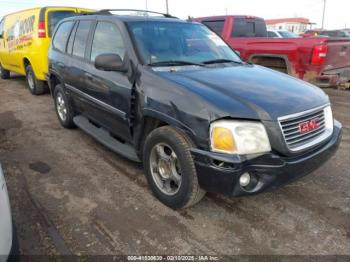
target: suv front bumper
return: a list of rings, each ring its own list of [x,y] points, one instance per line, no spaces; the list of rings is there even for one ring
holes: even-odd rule
[[[251,159],[236,155],[231,155],[209,152],[196,149],[192,149],[192,154],[194,158],[196,167],[199,185],[206,191],[235,196],[248,195],[254,194],[273,189],[286,184],[292,181],[309,174],[318,168],[334,155],[338,148],[342,137],[342,125],[337,121],[335,121],[334,131],[332,136],[326,144],[310,152],[300,155],[292,157],[287,157],[281,156],[275,153],[270,153]],[[256,183],[253,187],[248,189],[241,187],[239,180],[241,175],[247,172],[257,179],[255,179]]]

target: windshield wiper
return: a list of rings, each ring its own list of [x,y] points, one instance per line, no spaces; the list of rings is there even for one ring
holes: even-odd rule
[[[147,65],[152,66],[184,66],[189,65],[204,66],[204,64],[200,63],[193,62],[189,61],[175,60],[170,60],[168,61],[162,61],[150,63]]]
[[[241,64],[244,62],[238,61],[227,59],[216,59],[212,60],[204,61],[203,64],[209,65],[207,64],[223,63],[234,63]]]

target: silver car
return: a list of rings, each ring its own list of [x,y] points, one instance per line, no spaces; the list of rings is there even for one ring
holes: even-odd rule
[[[6,262],[11,252],[13,240],[13,233],[12,220],[7,189],[2,169],[0,164],[0,262]]]

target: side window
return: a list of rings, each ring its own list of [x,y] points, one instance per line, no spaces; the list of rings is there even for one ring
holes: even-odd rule
[[[73,55],[79,57],[84,58],[85,51],[89,33],[90,28],[91,24],[91,21],[80,21],[75,35],[75,38],[73,46]]]
[[[72,21],[68,21],[70,22],[65,22],[60,25],[55,34],[53,41],[53,47],[58,50],[62,52],[65,52],[66,48],[66,44],[74,22]]]
[[[125,53],[125,48],[123,40],[121,33],[117,27],[117,26],[111,23],[107,22],[98,22],[95,32],[92,45],[91,56],[91,61],[94,61],[97,56],[101,54],[111,53],[114,54],[118,54],[123,60]]]
[[[221,36],[223,31],[224,27],[225,20],[217,20],[213,21],[203,21],[204,26],[205,25],[214,32],[220,36]]]
[[[76,30],[78,26],[78,23],[76,23],[71,33],[68,41],[67,48],[66,50],[68,54],[72,54],[73,46],[75,35]]]

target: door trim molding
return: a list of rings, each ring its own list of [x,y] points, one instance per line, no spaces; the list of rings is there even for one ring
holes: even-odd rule
[[[125,112],[118,109],[89,95],[74,87],[68,84],[65,84],[65,87],[69,90],[78,95],[96,104],[108,111],[120,117],[124,120],[127,120],[126,114]]]

